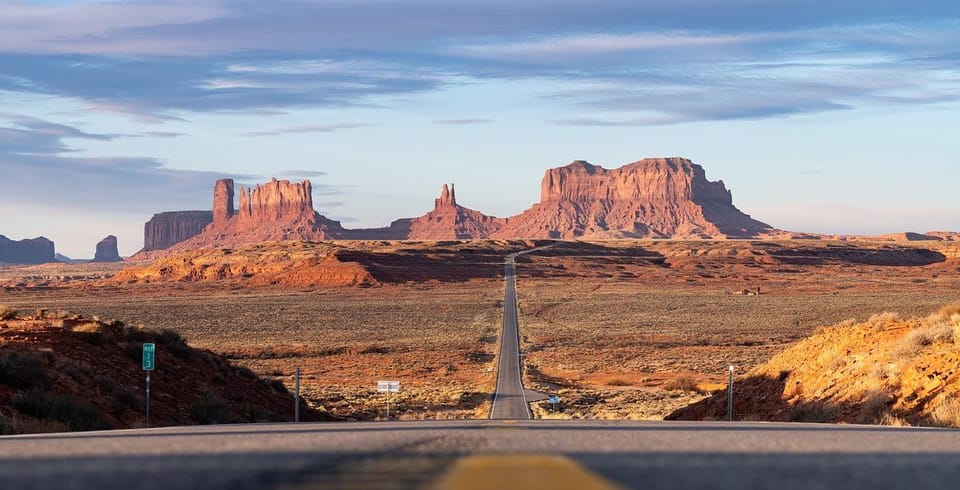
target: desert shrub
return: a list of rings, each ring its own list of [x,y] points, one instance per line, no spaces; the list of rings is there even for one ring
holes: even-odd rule
[[[191,405],[190,411],[191,419],[194,423],[203,425],[214,424],[231,423],[231,419],[227,402],[220,397],[215,393],[208,391],[203,394],[201,401]]]
[[[956,315],[960,315],[960,302],[948,304],[942,307],[938,310],[937,315],[946,318],[950,318]]]
[[[93,345],[102,345],[106,339],[106,330],[104,325],[97,322],[85,322],[73,327],[72,331],[80,335],[81,339]]]
[[[39,389],[18,392],[11,400],[11,406],[24,413],[40,419],[58,421],[65,425],[68,430],[76,431],[110,429],[111,425],[93,405],[62,395],[55,394]]]
[[[69,365],[63,369],[63,372],[75,381],[82,382],[85,378],[89,377],[89,373],[84,371],[84,370],[73,365]]]
[[[960,428],[960,400],[954,397],[946,399],[935,409],[931,412],[931,420],[932,424],[941,427]]]
[[[835,422],[837,412],[835,408],[823,405],[804,404],[791,407],[790,414],[790,422],[829,423]]]
[[[920,328],[914,329],[902,338],[894,350],[894,355],[902,359],[912,358],[919,354],[925,348],[935,343],[948,342],[954,342],[954,327],[951,323],[944,321],[938,321]]]
[[[908,427],[912,425],[903,419],[894,415],[890,413],[884,412],[880,417],[878,424],[883,426],[904,427]]]
[[[138,363],[142,361],[142,344],[136,343],[129,343],[123,346],[124,351],[130,359]]]
[[[385,346],[373,344],[362,349],[357,353],[362,354],[387,354],[391,352],[390,348]]]
[[[48,382],[46,370],[49,365],[49,360],[43,356],[32,352],[5,351],[0,354],[0,383],[19,389],[28,389],[44,385]]]
[[[252,404],[244,403],[239,408],[240,417],[247,422],[254,422],[258,423],[271,422],[283,422],[291,420],[270,411],[265,410]]]
[[[276,391],[284,394],[288,394],[289,392],[284,383],[281,380],[276,379],[269,381],[269,385]]]
[[[94,378],[94,382],[101,393],[108,394],[113,394],[117,387],[116,383],[112,377],[101,375],[99,375]]]
[[[15,318],[19,312],[15,309],[4,305],[0,305],[0,320],[7,320]]]
[[[113,403],[114,414],[119,416],[129,409],[133,409],[136,410],[144,406],[144,402],[138,391],[131,387],[127,387],[115,391],[114,396],[114,405]]]
[[[245,378],[254,380],[258,379],[257,375],[250,369],[245,366],[237,366],[237,371],[240,376]]]
[[[879,423],[886,412],[887,414],[888,397],[886,393],[881,390],[876,390],[867,394],[860,406],[859,423],[871,424]]]
[[[892,312],[885,312],[872,315],[865,323],[866,326],[874,330],[882,330],[887,326],[900,320],[898,313]]]
[[[190,360],[193,355],[193,350],[186,344],[186,340],[176,331],[169,329],[163,329],[156,338],[156,342],[160,344],[166,345],[169,351],[176,356],[184,360]]]
[[[687,376],[680,376],[662,385],[664,390],[673,391],[701,392],[697,382],[694,378]]]
[[[157,332],[140,327],[128,327],[123,330],[123,336],[125,340],[136,342],[152,342],[156,340]]]

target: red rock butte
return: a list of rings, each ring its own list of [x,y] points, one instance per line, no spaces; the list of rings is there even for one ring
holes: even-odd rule
[[[734,206],[731,193],[721,181],[709,182],[701,166],[682,158],[650,158],[610,170],[582,161],[575,161],[566,166],[547,170],[541,184],[541,200],[519,215],[506,218],[492,217],[458,204],[454,184],[444,184],[432,210],[421,217],[400,219],[383,228],[347,229],[314,211],[310,180],[297,183],[275,179],[251,188],[241,186],[236,193],[233,179],[216,181],[211,221],[202,231],[186,236],[204,216],[190,214],[160,213],[151,222],[163,216],[163,227],[173,231],[164,234],[164,242],[177,239],[171,251],[282,240],[370,239],[411,240],[562,238],[682,238],[715,239],[768,237],[784,233],[743,213]],[[178,226],[177,219],[182,216],[190,225]],[[149,246],[158,246],[158,240],[152,239]]]

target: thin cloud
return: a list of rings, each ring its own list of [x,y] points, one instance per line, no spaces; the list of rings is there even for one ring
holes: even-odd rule
[[[368,126],[370,124],[360,123],[342,123],[338,124],[314,125],[307,125],[277,128],[271,129],[241,133],[240,136],[250,137],[271,136],[275,136],[292,134],[313,133],[327,133],[347,129],[351,129]]]
[[[447,119],[435,120],[433,124],[446,125],[465,125],[486,124],[496,122],[492,119],[480,118],[464,118],[460,119]]]
[[[276,173],[275,176],[282,177],[319,177],[326,176],[329,174],[325,171],[305,170],[287,170]]]

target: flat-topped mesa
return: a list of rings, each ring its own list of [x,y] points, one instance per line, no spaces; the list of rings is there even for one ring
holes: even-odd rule
[[[708,182],[702,167],[685,158],[648,158],[611,170],[579,160],[566,166],[547,170],[541,185],[541,202],[567,200],[577,202],[597,201],[644,200],[667,202],[694,201],[716,201],[732,205],[732,196],[721,181]]]
[[[234,181],[231,179],[221,179],[216,181],[214,191],[213,204],[212,208],[213,212],[213,221],[218,223],[226,221],[235,214],[234,201]]]
[[[444,184],[442,188],[441,195],[438,199],[435,199],[435,209],[448,208],[453,208],[457,207],[454,184],[450,183],[451,184]]]
[[[202,232],[204,228],[213,221],[213,215],[211,211],[174,211],[155,214],[144,226],[144,243],[143,252],[162,250],[184,241]]]
[[[733,206],[731,194],[721,181],[711,182],[706,179],[703,168],[685,158],[648,158],[610,170],[579,160],[562,167],[547,170],[541,183],[541,201],[520,215],[506,219],[506,225],[491,236],[495,238],[533,237],[570,238],[583,237],[606,238],[720,238],[751,237],[775,231],[768,225],[752,219]]]
[[[5,263],[30,264],[38,264],[57,261],[55,255],[55,246],[53,242],[43,236],[31,239],[12,240],[0,234],[0,262]]]
[[[258,221],[278,222],[306,217],[311,219],[315,213],[312,201],[312,185],[308,179],[300,183],[292,183],[286,180],[278,180],[274,178],[269,183],[259,184],[252,188],[241,187],[239,193],[238,215],[241,222]]]

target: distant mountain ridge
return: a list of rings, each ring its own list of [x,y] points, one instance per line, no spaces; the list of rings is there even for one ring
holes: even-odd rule
[[[399,219],[384,228],[350,229],[314,211],[312,199],[312,183],[308,180],[298,183],[275,179],[251,188],[241,187],[237,193],[232,178],[216,181],[212,211],[212,221],[199,232],[188,236],[181,232],[197,230],[197,213],[171,212],[158,214],[151,222],[162,220],[162,229],[174,231],[157,240],[159,225],[145,227],[151,238],[149,251],[176,239],[183,238],[168,246],[170,251],[284,240],[372,239],[397,240],[416,240],[546,238],[679,238],[713,239],[769,237],[784,233],[743,213],[733,205],[732,195],[722,181],[707,181],[703,167],[685,158],[648,158],[610,170],[579,160],[562,167],[547,170],[541,183],[541,200],[519,215],[503,218],[489,216],[458,204],[453,184],[444,184],[433,210],[420,217]]]

